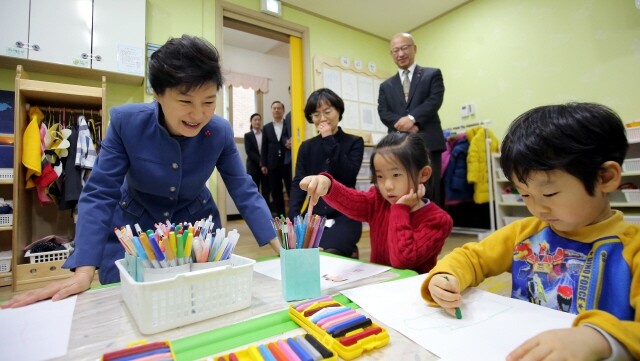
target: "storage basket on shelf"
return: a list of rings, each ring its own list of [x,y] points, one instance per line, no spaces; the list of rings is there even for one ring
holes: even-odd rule
[[[230,265],[209,269],[179,274],[171,279],[148,282],[136,282],[129,273],[124,258],[115,262],[120,272],[122,296],[141,333],[146,334],[151,334],[171,329],[243,309],[251,306],[253,267],[255,260],[232,254]]]
[[[0,168],[0,181],[13,181],[13,175],[14,177],[13,169],[14,168]]]
[[[634,127],[627,127],[626,130],[627,135],[627,139],[629,143],[636,143],[640,142],[640,126],[636,126]]]
[[[624,215],[624,219],[626,222],[636,224],[640,224],[640,215]]]
[[[0,253],[0,273],[4,273],[12,271],[11,270],[11,265],[12,255],[11,251],[3,251],[1,252]]]
[[[70,253],[70,244],[63,244],[68,249],[62,250],[45,252],[33,253],[29,250],[25,253],[25,257],[29,258],[31,263],[41,263],[46,262],[66,260]]]
[[[640,172],[640,158],[631,158],[629,159],[625,159],[623,163],[622,168],[623,172]]]
[[[0,227],[2,227],[11,226],[13,223],[13,214],[0,214]]]
[[[622,189],[622,191],[628,203],[640,203],[640,189]]]
[[[507,225],[515,221],[525,218],[526,217],[518,217],[506,216],[502,218],[505,225]]]
[[[508,203],[510,203],[523,202],[523,201],[522,197],[518,194],[502,194],[501,197],[503,202]]]

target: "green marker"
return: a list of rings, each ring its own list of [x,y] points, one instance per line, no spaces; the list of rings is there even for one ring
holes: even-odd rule
[[[462,319],[461,309],[459,307],[455,307],[455,315],[457,319]],[[449,281],[447,276],[446,275],[442,276],[444,277],[446,281]]]

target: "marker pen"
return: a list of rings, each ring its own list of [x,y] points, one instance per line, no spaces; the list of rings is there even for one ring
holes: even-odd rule
[[[143,232],[139,234],[139,237],[146,254],[154,268],[162,268],[156,259],[155,254],[148,238],[146,233]]]

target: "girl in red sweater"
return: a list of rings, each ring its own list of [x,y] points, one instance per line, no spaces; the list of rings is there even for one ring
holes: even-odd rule
[[[398,132],[388,134],[376,146],[370,160],[373,186],[367,191],[359,191],[345,186],[336,180],[328,173],[304,177],[300,183],[300,187],[308,192],[311,204],[315,205],[320,197],[330,206],[354,220],[370,223],[371,262],[401,269],[411,269],[421,273],[427,273],[436,263],[437,257],[446,239],[451,232],[453,224],[451,217],[434,203],[424,197],[426,192],[425,184],[431,175],[429,153],[421,136],[415,133],[403,133]]]

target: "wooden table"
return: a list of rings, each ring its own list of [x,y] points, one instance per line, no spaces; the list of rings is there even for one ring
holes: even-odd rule
[[[75,360],[98,359],[106,352],[122,349],[129,343],[143,339],[149,342],[164,340],[172,341],[249,320],[257,317],[287,309],[289,305],[282,297],[280,281],[254,272],[253,277],[252,303],[249,308],[182,327],[151,335],[145,335],[140,333],[122,298],[120,285],[116,285],[87,291],[79,295],[76,305],[71,330],[68,353],[58,360]],[[386,346],[372,352],[368,352],[358,359],[367,360],[409,359],[414,360],[437,360],[437,357],[394,330],[386,327],[392,341]],[[342,290],[359,286],[390,280],[399,276],[396,272],[388,271],[376,276],[323,291],[323,295],[336,295]],[[508,295],[506,276],[495,280],[489,280],[481,285],[485,290]]]

